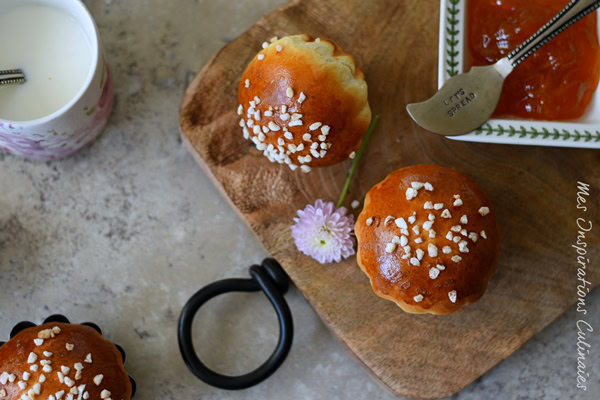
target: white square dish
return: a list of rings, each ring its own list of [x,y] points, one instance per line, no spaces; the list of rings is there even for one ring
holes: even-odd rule
[[[593,98],[584,116],[577,120],[565,122],[543,121],[536,121],[524,119],[491,119],[478,129],[466,135],[449,137],[454,140],[508,144],[592,148],[600,148],[600,90],[597,89]],[[441,0],[438,75],[438,87],[441,88],[446,81],[456,74],[464,72],[465,62],[465,10],[466,0]],[[600,34],[600,17],[598,27]]]

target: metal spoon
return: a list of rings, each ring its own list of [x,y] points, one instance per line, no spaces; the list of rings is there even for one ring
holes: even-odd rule
[[[0,86],[10,84],[20,84],[26,82],[25,75],[21,69],[14,69],[10,70],[0,70]]]
[[[468,73],[460,74],[448,80],[438,92],[428,100],[420,103],[408,104],[407,109],[411,117],[422,127],[432,132],[446,136],[452,136],[466,134],[476,129],[485,123],[493,113],[498,103],[505,78],[522,62],[569,27],[600,7],[600,0],[571,0],[569,4],[532,36],[508,55],[493,65],[482,67],[472,67]]]

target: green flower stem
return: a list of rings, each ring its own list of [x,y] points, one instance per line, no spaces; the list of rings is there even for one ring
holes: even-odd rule
[[[379,115],[375,115],[371,122],[366,134],[363,139],[360,147],[354,159],[343,189],[340,196],[336,206],[339,209],[344,203],[348,194],[351,183],[363,154],[368,143],[380,119]]]

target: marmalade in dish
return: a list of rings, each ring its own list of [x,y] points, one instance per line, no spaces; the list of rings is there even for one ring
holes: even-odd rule
[[[506,116],[542,120],[571,120],[582,116],[591,100],[598,85],[600,74],[600,48],[598,38],[597,15],[593,13],[568,29],[528,58],[509,75],[505,82],[494,116]],[[467,34],[468,62],[473,66],[489,65],[504,57],[538,30],[567,4],[568,0],[467,0]]]

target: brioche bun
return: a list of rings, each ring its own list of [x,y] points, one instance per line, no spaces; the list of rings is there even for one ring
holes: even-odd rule
[[[449,314],[477,300],[484,294],[489,280],[496,270],[499,244],[499,235],[494,211],[488,198],[474,182],[459,172],[435,165],[419,165],[400,169],[392,173],[368,192],[363,209],[356,222],[355,231],[358,242],[357,260],[360,267],[369,278],[374,292],[382,298],[393,301],[406,312],[415,313]]]
[[[43,325],[24,329],[0,348],[0,400],[40,399],[65,400],[93,400],[98,399],[131,400],[132,385],[123,365],[122,357],[115,345],[105,339],[94,329],[89,326],[51,322]]]
[[[238,93],[240,124],[245,138],[253,141],[258,150],[262,151],[271,161],[288,164],[294,170],[298,168],[308,173],[311,167],[322,167],[332,165],[352,157],[367,130],[372,118],[367,97],[367,86],[363,74],[356,66],[352,57],[344,52],[334,43],[327,40],[314,39],[307,35],[289,36],[263,44],[263,48],[250,63],[241,78]]]

